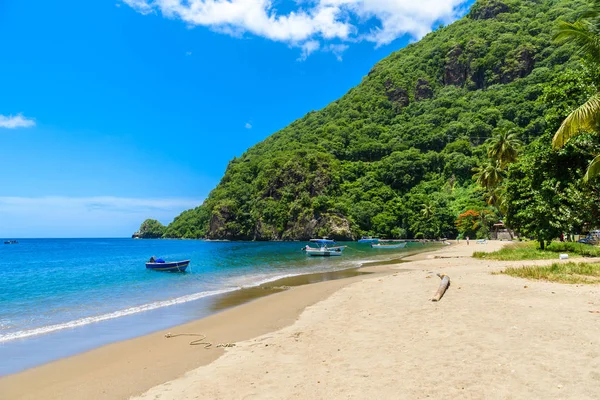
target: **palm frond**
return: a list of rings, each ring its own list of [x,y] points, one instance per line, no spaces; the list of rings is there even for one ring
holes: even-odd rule
[[[596,93],[585,103],[569,114],[555,134],[552,141],[553,148],[557,149],[563,147],[569,139],[577,135],[582,131],[593,130],[596,128],[597,122],[600,115],[600,93]]]
[[[586,182],[599,176],[600,176],[600,155],[594,158],[591,162],[588,168],[584,177],[584,181]]]
[[[553,40],[559,43],[572,43],[577,47],[576,52],[582,56],[590,58],[595,62],[600,62],[600,37],[589,22],[580,20],[572,23],[571,22],[559,21],[558,24],[558,29],[553,38]]]

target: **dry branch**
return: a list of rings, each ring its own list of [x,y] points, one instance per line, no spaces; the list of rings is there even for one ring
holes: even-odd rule
[[[437,276],[441,278],[441,281],[438,289],[436,293],[432,299],[430,300],[436,302],[440,300],[443,296],[450,285],[450,279],[447,275],[443,274],[437,274]]]

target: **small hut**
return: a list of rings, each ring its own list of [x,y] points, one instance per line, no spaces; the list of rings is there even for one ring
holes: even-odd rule
[[[505,225],[504,225],[503,221],[499,220],[498,222],[493,225],[493,230],[491,235],[493,240],[512,240],[513,236],[510,230],[506,229]]]

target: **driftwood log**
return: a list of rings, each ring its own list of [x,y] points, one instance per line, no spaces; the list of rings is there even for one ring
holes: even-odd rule
[[[437,276],[440,277],[441,281],[438,289],[431,301],[437,302],[438,301],[442,298],[450,284],[450,279],[447,275],[438,273]]]

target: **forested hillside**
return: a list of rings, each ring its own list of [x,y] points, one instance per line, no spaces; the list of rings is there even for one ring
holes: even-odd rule
[[[569,45],[556,45],[552,39],[557,19],[573,20],[586,2],[576,0],[478,0],[465,17],[449,26],[441,27],[418,42],[392,54],[375,65],[359,85],[320,111],[311,112],[229,162],[224,177],[203,204],[178,216],[165,230],[164,237],[260,240],[293,240],[325,235],[339,239],[350,239],[365,234],[393,237],[453,237],[459,232],[482,235],[510,208],[498,199],[498,189],[472,177],[489,163],[489,146],[494,137],[510,132],[521,145],[519,153],[531,167],[533,157],[529,153],[548,145],[551,137],[571,108],[585,100],[594,88],[589,76]],[[568,177],[573,180],[588,161],[596,142],[570,151],[570,158],[581,160]],[[514,183],[512,198],[517,202],[517,188]],[[519,164],[511,169],[526,168]]]

